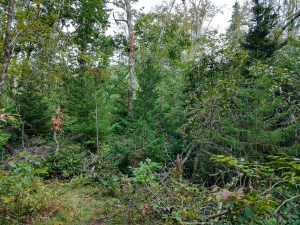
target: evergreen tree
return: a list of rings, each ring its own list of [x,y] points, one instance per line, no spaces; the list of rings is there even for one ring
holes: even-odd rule
[[[271,154],[280,151],[293,150],[295,142],[293,142],[295,132],[300,124],[295,121],[291,121],[291,114],[296,106],[297,102],[287,104],[287,93],[284,89],[285,86],[290,86],[294,81],[292,73],[282,71],[278,68],[274,68],[260,64],[251,68],[250,72],[254,78],[243,78],[235,94],[230,97],[231,101],[230,109],[230,113],[224,116],[219,122],[219,133],[212,133],[213,137],[217,140],[218,145],[227,147],[241,156],[256,157],[260,157],[263,153]],[[283,80],[279,78],[283,76],[287,78]]]
[[[37,85],[33,79],[29,80],[25,78],[20,80],[17,88],[19,90],[15,97],[16,97],[17,107],[21,115],[21,118],[24,124],[24,132],[29,138],[33,136],[39,136],[51,133],[50,120],[51,116],[49,112],[49,107],[45,97],[45,93],[42,92],[43,88],[41,85]]]
[[[249,31],[243,44],[243,46],[249,53],[251,59],[265,59],[273,55],[273,54],[279,47],[278,40],[273,38],[271,33],[273,28],[277,25],[277,15],[274,11],[271,5],[267,5],[259,0],[253,0],[254,5],[252,8],[253,18],[251,19],[251,23]]]
[[[61,16],[62,23],[66,24],[71,20],[75,28],[73,35],[73,44],[79,49],[75,64],[77,64],[72,72],[77,76],[64,77],[64,90],[65,100],[61,109],[66,112],[69,117],[68,126],[69,135],[73,136],[72,139],[78,141],[94,150],[99,147],[99,111],[98,106],[101,101],[97,93],[103,91],[103,88],[96,77],[102,75],[101,72],[94,74],[93,71],[101,70],[108,64],[109,56],[113,50],[112,48],[113,44],[110,37],[105,36],[105,32],[108,22],[107,20],[108,16],[104,0],[99,0],[95,1],[87,0],[76,1],[70,0],[64,5],[65,9]]]
[[[227,35],[235,42],[239,42],[241,38],[243,33],[242,29],[243,17],[240,4],[237,0],[233,6],[233,11],[232,16],[230,21],[230,25],[227,31]]]

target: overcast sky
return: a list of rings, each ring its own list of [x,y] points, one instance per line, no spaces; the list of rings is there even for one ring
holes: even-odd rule
[[[224,32],[228,26],[232,11],[232,7],[236,0],[211,0],[217,7],[221,8],[222,13],[219,13],[214,19],[211,24],[211,25],[219,30],[219,32]],[[138,0],[138,2],[134,4],[134,9],[139,9],[144,8],[143,12],[148,12],[156,6],[161,4],[165,1],[170,1],[168,0]],[[108,29],[107,34],[113,35],[114,33],[119,31],[120,27],[115,24],[114,23],[112,16],[110,18],[111,23],[111,27]],[[175,0],[179,3],[183,2],[181,1],[183,0]],[[237,0],[242,3],[245,0]],[[118,11],[115,7],[113,11],[117,10]]]
[[[242,4],[245,0],[210,0],[219,8],[221,8],[221,13],[218,14],[214,19],[211,24],[214,28],[216,28],[221,32],[225,32],[225,31],[228,26],[231,17],[232,11],[232,7],[235,2],[238,1]],[[156,5],[160,5],[164,2],[170,0],[138,0],[138,2],[134,4],[134,8],[137,9],[143,9],[144,12],[148,12],[152,10]],[[114,35],[114,34],[119,32],[120,30],[120,26],[115,24],[114,21],[112,14],[111,14],[109,19],[111,23],[106,33],[110,35]],[[74,29],[71,25],[70,27],[66,27],[63,29],[67,32],[71,32],[75,30]],[[113,8],[113,12],[119,11],[120,10],[116,8],[109,4],[109,8]],[[183,2],[181,1],[183,0],[175,0],[179,3]]]
[[[211,0],[215,5],[222,8],[222,10],[223,14],[219,14],[215,19],[214,18],[213,25],[221,31],[224,31],[228,24],[228,20],[229,21],[231,17],[232,7],[236,0]],[[164,2],[164,0],[139,0],[137,4],[135,5],[139,8],[144,7],[145,9],[145,11],[149,11],[156,5],[160,4]],[[179,4],[181,1],[181,0],[177,0]],[[242,0],[237,0],[240,2],[242,2]]]

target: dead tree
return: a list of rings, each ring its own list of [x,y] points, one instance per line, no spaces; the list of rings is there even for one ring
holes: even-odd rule
[[[115,22],[117,23],[121,22],[125,22],[127,26],[128,36],[128,55],[129,75],[129,79],[128,100],[128,116],[132,117],[133,111],[133,103],[135,92],[135,69],[134,71],[135,63],[135,54],[134,50],[135,42],[135,38],[133,22],[133,12],[131,2],[131,0],[123,0],[115,2],[116,6],[123,9],[125,11],[125,15],[126,19],[124,18],[119,18],[117,19],[114,17]]]

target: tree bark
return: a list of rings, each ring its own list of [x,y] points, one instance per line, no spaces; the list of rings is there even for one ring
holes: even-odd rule
[[[10,0],[8,8],[7,17],[6,27],[4,43],[3,50],[4,50],[3,57],[1,74],[0,79],[0,95],[2,95],[3,90],[6,76],[8,69],[11,57],[11,49],[10,45],[11,33],[12,26],[14,13],[15,9],[15,0]]]

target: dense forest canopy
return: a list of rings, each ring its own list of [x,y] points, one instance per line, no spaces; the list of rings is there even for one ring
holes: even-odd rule
[[[1,0],[0,7],[0,224],[185,224],[280,224],[295,225],[300,224],[300,13],[300,0],[268,0],[236,1],[232,7],[232,15],[226,30],[223,34],[211,25],[214,20],[223,11],[210,0],[172,0],[163,2],[148,12],[136,9],[137,0],[19,0]]]

